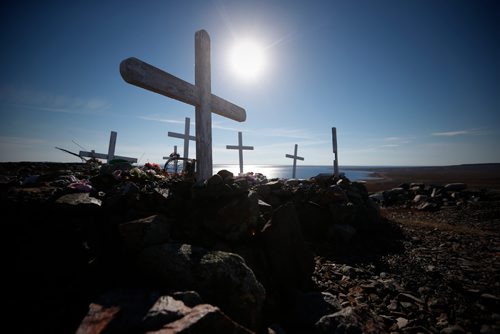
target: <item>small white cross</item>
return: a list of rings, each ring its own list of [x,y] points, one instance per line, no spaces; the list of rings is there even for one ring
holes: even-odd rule
[[[124,160],[129,162],[132,163],[136,163],[138,159],[134,158],[119,156],[115,155],[115,148],[116,144],[117,132],[113,131],[111,131],[109,145],[108,150],[108,154],[98,153],[97,153],[93,150],[89,152],[87,151],[80,151],[79,154],[82,157],[86,157],[104,159],[108,162],[114,159]]]
[[[239,150],[239,159],[240,175],[243,174],[243,150],[252,150],[255,148],[252,146],[243,146],[242,141],[242,132],[238,132],[238,146],[231,145],[227,145],[226,148],[227,149],[234,149]]]
[[[185,129],[184,134],[176,133],[172,132],[168,132],[168,136],[171,137],[179,138],[184,140],[184,150],[183,157],[184,159],[183,170],[185,170],[187,164],[186,163],[189,156],[189,140],[191,140],[196,141],[196,137],[190,135],[190,118],[186,116],[185,121]]]
[[[295,178],[296,176],[296,160],[299,160],[304,161],[304,158],[302,157],[297,156],[298,146],[298,144],[295,144],[294,154],[293,156],[288,154],[284,155],[288,158],[290,158],[294,159],[293,164],[293,169],[292,178]]]
[[[177,173],[178,165],[178,160],[176,159],[174,159],[174,172]],[[174,145],[174,150],[173,154],[174,156],[177,155],[177,145]],[[172,156],[172,155],[170,156],[165,156],[162,158],[167,160],[171,158]],[[166,167],[165,165],[165,169],[166,171]],[[169,161],[165,162],[168,163],[168,162]]]

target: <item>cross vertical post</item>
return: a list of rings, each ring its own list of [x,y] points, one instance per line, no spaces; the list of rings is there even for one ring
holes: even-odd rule
[[[116,140],[117,138],[117,132],[113,131],[111,131],[109,144],[108,151],[108,156],[107,160],[109,161],[114,159],[115,155]]]
[[[176,158],[174,161],[174,172],[177,173],[178,165],[178,161]],[[178,155],[177,154],[177,145],[174,145],[174,156]]]
[[[255,148],[252,146],[243,146],[242,141],[242,132],[238,132],[238,146],[231,145],[227,145],[226,148],[227,149],[235,149],[239,150],[239,159],[240,175],[243,174],[243,150],[252,150]]]
[[[338,157],[337,140],[336,127],[332,127],[332,141],[334,157],[334,173],[335,177],[338,177],[339,175],[338,162]]]
[[[294,155],[293,156],[288,154],[284,155],[288,158],[292,158],[293,159],[293,163],[292,178],[294,178],[295,180],[296,174],[296,161],[299,160],[304,161],[304,158],[302,157],[297,156],[298,146],[298,144],[295,144],[294,153]]]
[[[111,131],[110,139],[109,143],[108,152],[107,154],[100,153],[96,153],[95,150],[87,151],[80,151],[79,154],[80,157],[89,157],[93,159],[99,158],[100,159],[106,159],[108,163],[112,160],[114,159],[118,159],[127,161],[131,163],[136,163],[138,159],[134,158],[119,156],[115,155],[115,151],[117,135],[117,132],[113,131]]]
[[[185,121],[185,130],[184,134],[176,133],[172,132],[168,132],[168,136],[171,137],[179,138],[184,140],[184,151],[183,156],[184,160],[183,169],[185,172],[186,168],[186,164],[187,160],[189,157],[189,140],[191,140],[196,141],[196,137],[190,135],[190,118],[186,116]]]
[[[211,121],[211,75],[210,52],[210,37],[206,31],[202,30],[196,32],[195,37],[195,85],[198,89],[199,103],[195,108],[196,122],[196,133],[197,137],[196,144],[196,154],[198,165],[198,177],[201,179],[207,179],[212,176],[212,137],[211,132],[212,128]]]

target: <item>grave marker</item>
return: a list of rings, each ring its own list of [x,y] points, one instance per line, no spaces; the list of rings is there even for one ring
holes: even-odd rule
[[[296,174],[296,161],[299,160],[304,161],[304,158],[302,157],[297,156],[298,146],[298,144],[295,144],[294,154],[293,156],[288,154],[284,155],[288,158],[290,158],[294,159],[293,164],[293,169],[292,178],[294,178],[295,180]]]
[[[97,153],[93,150],[89,152],[87,151],[80,151],[79,154],[82,157],[86,157],[104,159],[108,162],[114,159],[118,159],[127,161],[131,163],[136,163],[138,159],[134,158],[119,156],[115,155],[115,148],[116,144],[117,132],[111,130],[110,139],[108,150],[108,154],[98,153]]]
[[[336,131],[336,127],[332,127],[332,141],[334,157],[334,173],[335,177],[339,177],[338,160],[337,139]]]
[[[243,146],[242,141],[242,132],[238,132],[238,145],[236,146],[232,145],[228,145],[227,144],[226,149],[234,149],[239,150],[239,159],[240,175],[243,174],[243,150],[252,150],[255,148],[252,146]]]
[[[174,145],[174,153],[167,157],[163,156],[165,157],[162,158],[167,160],[174,156],[178,155],[177,152],[177,147],[178,146]],[[178,165],[178,161],[176,158],[174,161],[174,172],[177,173]],[[165,171],[167,167],[165,165]],[[167,163],[170,161],[165,162]]]
[[[124,80],[129,83],[157,93],[195,106],[196,140],[196,156],[199,179],[208,179],[212,174],[213,169],[212,162],[212,151],[211,116],[212,112],[237,121],[242,122],[246,120],[246,113],[244,109],[212,94],[211,89],[210,48],[210,38],[205,29],[195,32],[195,85],[191,84],[140,60],[135,58],[129,58],[122,61],[120,65],[120,72]]]
[[[186,117],[185,120],[185,129],[184,134],[181,134],[172,132],[168,132],[168,136],[171,137],[179,138],[184,140],[184,150],[183,154],[184,162],[186,162],[188,158],[189,154],[189,140],[191,140],[196,141],[196,140],[195,136],[191,136],[190,133],[190,118]],[[184,172],[186,168],[186,163],[184,163],[183,167]]]

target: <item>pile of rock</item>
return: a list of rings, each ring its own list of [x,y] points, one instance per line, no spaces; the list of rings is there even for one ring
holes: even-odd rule
[[[463,183],[451,183],[443,186],[429,185],[422,183],[404,183],[395,188],[388,190],[375,193],[369,196],[371,199],[384,206],[399,206],[407,208],[413,208],[424,211],[435,211],[441,208],[459,207],[463,207],[469,204],[484,200],[488,200],[491,196],[499,196],[488,190],[473,190],[467,189],[467,185]]]
[[[166,175],[151,168],[141,169],[124,164],[98,166],[33,164],[29,166],[2,166],[0,179],[1,199],[6,208],[5,215],[16,217],[4,224],[10,247],[17,251],[10,268],[13,273],[10,284],[15,285],[21,277],[33,277],[32,285],[19,287],[12,298],[18,307],[34,295],[47,297],[33,300],[25,309],[37,315],[35,321],[24,325],[32,329],[67,332],[75,329],[90,305],[90,310],[80,326],[80,332],[120,332],[124,328],[136,328],[139,332],[160,330],[228,333],[267,332],[268,328],[310,331],[321,317],[340,310],[330,295],[309,292],[313,287],[311,277],[314,267],[311,243],[334,243],[339,251],[373,250],[376,244],[387,245],[379,240],[389,235],[376,205],[369,197],[364,184],[322,176],[308,180],[268,180],[261,176],[234,177],[229,171],[222,171],[202,183],[186,177]],[[117,287],[133,288],[141,303],[123,300],[124,293],[115,293]],[[200,298],[189,304],[179,296],[193,289]]]

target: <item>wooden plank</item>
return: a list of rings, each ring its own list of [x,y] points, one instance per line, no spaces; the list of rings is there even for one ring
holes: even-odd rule
[[[183,139],[184,139],[187,137],[183,134],[181,134],[172,132],[168,132],[168,136],[171,137]],[[197,137],[189,135],[189,140],[191,140],[195,141]]]
[[[122,61],[120,65],[120,73],[122,77],[126,82],[156,93],[184,102],[193,105],[198,105],[198,99],[195,87],[191,84],[166,72],[136,58],[132,57]]]
[[[117,159],[124,160],[132,163],[136,163],[138,159],[134,158],[127,157],[115,155],[112,159],[109,159],[107,154],[97,153],[96,152],[80,151],[79,154],[80,156],[93,158],[104,159],[108,161],[109,162],[110,160]]]
[[[333,153],[337,153],[337,141],[336,128],[334,127],[332,127],[332,139]]]
[[[224,117],[240,122],[244,122],[246,119],[246,113],[245,109],[238,106],[224,99],[212,94],[211,97],[211,104],[212,112]]]
[[[195,122],[196,128],[196,153],[198,164],[198,178],[204,180],[209,179],[212,175],[212,138],[211,131],[212,127],[211,122],[211,78],[210,45],[210,39],[208,33],[204,30],[200,30],[195,33],[195,85],[198,89],[199,105],[196,106],[196,118]]]
[[[337,136],[336,127],[332,127],[332,142],[334,157],[334,176],[337,177],[339,176],[338,161],[338,155],[337,140]]]
[[[108,148],[108,160],[113,160],[115,156],[115,151],[117,135],[117,132],[113,131],[111,131],[110,138],[110,140]]]
[[[108,159],[108,155],[106,154],[99,153],[93,152],[84,151],[80,151],[79,154],[80,156],[87,157],[103,159]]]
[[[120,72],[123,79],[129,83],[148,90],[189,104],[195,106],[199,106],[200,102],[198,96],[199,95],[197,87],[181,79],[136,58],[131,57],[122,61],[120,65]],[[242,122],[246,120],[246,113],[245,109],[211,93],[211,99],[210,103],[212,112],[236,121]]]
[[[304,161],[304,158],[302,157],[296,157],[292,155],[286,154],[286,157],[289,158],[295,159],[299,160]]]
[[[226,149],[245,150],[254,150],[254,147],[250,146],[240,146],[230,145],[226,145]]]

